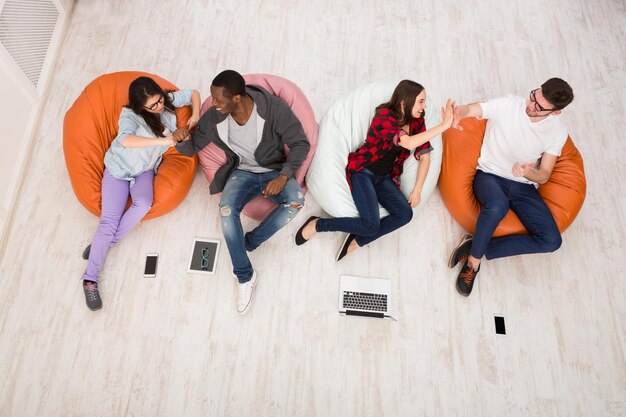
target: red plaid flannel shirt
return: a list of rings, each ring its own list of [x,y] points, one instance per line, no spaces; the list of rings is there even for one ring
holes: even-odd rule
[[[381,158],[383,154],[398,145],[400,137],[408,133],[402,130],[397,120],[389,109],[382,109],[375,114],[368,131],[365,142],[355,151],[349,154],[346,169],[346,177],[350,188],[352,188],[351,175],[366,168]],[[404,163],[412,152],[403,147],[396,157],[391,174],[391,178],[399,188],[399,186]],[[425,122],[423,117],[412,121],[409,126],[409,135],[413,135],[425,131]],[[417,147],[414,151],[414,156],[416,160],[420,160],[420,155],[432,151],[432,147],[429,141]]]

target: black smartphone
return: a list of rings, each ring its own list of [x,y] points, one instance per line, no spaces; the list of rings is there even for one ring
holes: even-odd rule
[[[495,315],[494,317],[496,334],[501,335],[506,335],[505,323],[504,318],[503,316]]]
[[[144,271],[144,277],[151,278],[155,277],[157,268],[158,254],[156,253],[149,253],[146,255],[146,259]]]

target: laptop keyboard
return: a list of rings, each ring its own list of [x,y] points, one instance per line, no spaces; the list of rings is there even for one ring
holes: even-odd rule
[[[343,296],[343,308],[348,309],[365,310],[387,312],[387,294],[382,294],[366,293],[360,292],[344,291]]]

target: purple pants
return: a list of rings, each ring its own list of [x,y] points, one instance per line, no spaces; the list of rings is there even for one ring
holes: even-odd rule
[[[88,265],[82,279],[98,282],[101,269],[109,248],[120,240],[145,216],[152,206],[153,200],[153,190],[154,172],[150,170],[138,175],[132,188],[129,181],[115,178],[105,168],[102,184],[102,213],[99,224],[91,245]],[[125,211],[129,195],[131,196],[132,202],[131,206]]]

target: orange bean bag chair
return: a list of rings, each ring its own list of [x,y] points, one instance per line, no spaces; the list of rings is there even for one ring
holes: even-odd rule
[[[486,120],[470,118],[461,121],[464,130],[448,129],[443,135],[443,157],[441,173],[439,179],[439,188],[443,199],[450,213],[461,226],[472,234],[475,232],[475,226],[481,207],[474,195],[472,185],[486,127]],[[561,233],[571,225],[582,206],[586,192],[586,181],[582,157],[569,136],[548,182],[540,186],[538,190],[555,219]],[[502,220],[494,233],[494,237],[516,234],[524,234],[528,233],[516,215],[510,210]]]
[[[119,117],[123,106],[128,103],[128,90],[131,82],[141,76],[150,76],[165,90],[179,90],[173,84],[155,75],[141,72],[118,72],[100,76],[88,85],[67,112],[64,119],[63,146],[66,164],[73,189],[78,199],[84,207],[96,216],[101,215],[101,186],[104,169],[104,156],[110,145],[117,135]],[[198,162],[196,157],[183,156],[172,147],[164,155],[154,180],[154,197],[153,206],[144,219],[158,217],[171,211],[181,203],[191,187]],[[191,114],[191,107],[176,108],[177,123],[178,127],[186,125]]]

